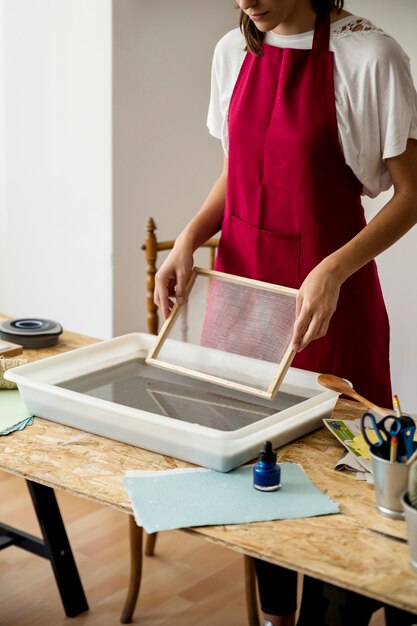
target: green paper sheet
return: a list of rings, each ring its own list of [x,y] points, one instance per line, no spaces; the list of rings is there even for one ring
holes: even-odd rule
[[[32,415],[27,409],[22,399],[18,390],[0,390],[0,435],[4,431],[9,431],[14,426],[32,416]]]

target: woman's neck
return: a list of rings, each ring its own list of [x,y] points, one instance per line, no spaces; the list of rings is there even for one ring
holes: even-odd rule
[[[314,30],[316,15],[315,11],[311,8],[300,7],[299,9],[296,9],[271,32],[273,32],[279,35],[295,35]],[[348,11],[333,9],[330,17],[332,23],[351,15]]]

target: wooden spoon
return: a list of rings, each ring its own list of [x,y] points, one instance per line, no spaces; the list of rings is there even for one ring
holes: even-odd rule
[[[351,387],[349,385],[344,379],[334,375],[324,374],[320,374],[316,380],[323,386],[332,390],[351,397],[357,400],[369,409],[384,417],[393,413],[374,404],[362,396]]]

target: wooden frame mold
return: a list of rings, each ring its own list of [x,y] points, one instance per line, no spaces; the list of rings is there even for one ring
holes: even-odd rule
[[[222,377],[206,373],[200,370],[173,364],[163,359],[159,355],[182,309],[191,293],[197,277],[217,280],[280,294],[295,300],[298,290],[216,271],[194,267],[187,286],[185,303],[181,304],[175,303],[169,317],[162,327],[155,344],[150,351],[146,359],[147,364],[162,368],[195,378],[268,399],[274,399],[296,353],[291,347],[290,342],[287,346],[281,362],[277,364],[277,368],[266,390],[259,389],[259,388]]]

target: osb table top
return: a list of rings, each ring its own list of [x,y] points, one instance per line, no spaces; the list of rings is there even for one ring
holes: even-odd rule
[[[187,531],[201,535],[208,540],[240,552],[288,567],[413,612],[417,613],[417,574],[410,569],[407,544],[376,534],[373,529],[395,537],[406,538],[405,522],[383,517],[375,508],[373,487],[344,472],[335,472],[334,466],[344,450],[325,427],[279,449],[278,461],[299,462],[313,482],[339,504],[342,514],[302,519],[195,528]],[[131,514],[132,509],[123,485],[124,472],[133,469],[163,469],[190,466],[186,462],[81,431],[36,417],[32,426],[0,438],[0,469],[22,477]],[[45,357],[93,343],[95,339],[64,331],[55,347],[25,352],[24,357],[31,360]],[[333,417],[354,418],[362,415],[363,407],[357,403],[339,399]]]

